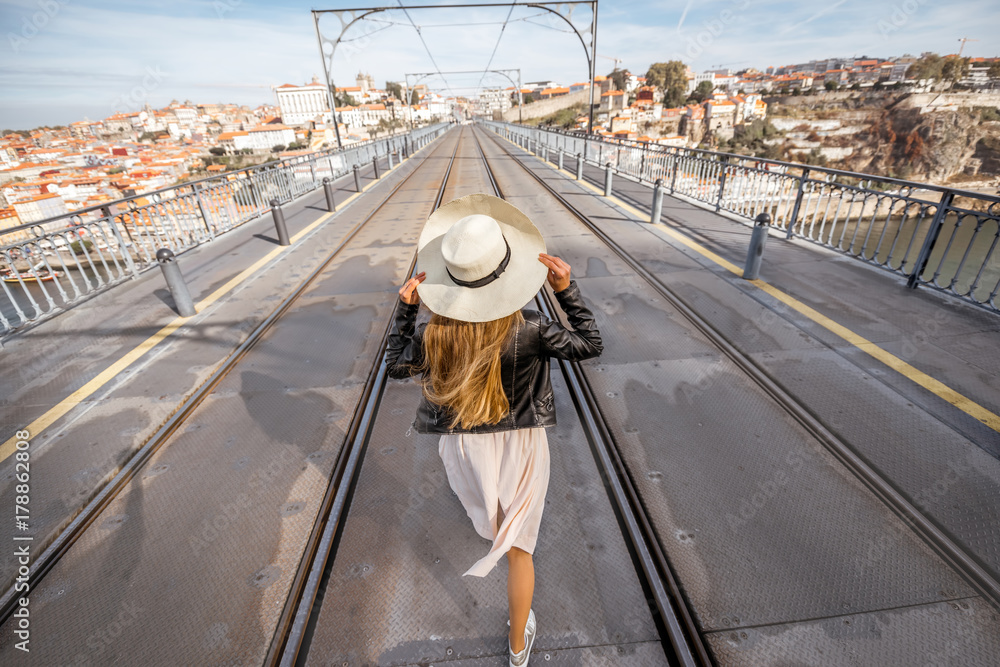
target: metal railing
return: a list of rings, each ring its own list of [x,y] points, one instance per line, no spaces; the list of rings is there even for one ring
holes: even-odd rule
[[[909,287],[929,286],[997,312],[1000,286],[1000,197],[947,187],[795,163],[703,150],[624,142],[492,121],[481,121],[495,133],[547,157],[550,162],[563,163],[566,156],[648,184],[658,184],[670,194],[681,196],[712,210],[729,212],[751,223],[759,213],[769,213],[774,226],[784,231],[787,238],[800,237],[906,277]]]
[[[447,130],[450,125],[441,123],[391,137],[354,144],[348,147],[297,156],[137,195],[36,222],[0,230],[0,337],[65,310],[83,299],[132,278],[156,265],[156,250],[167,247],[175,254],[206,242],[268,212],[272,198],[284,203],[322,186],[323,177],[337,178],[350,173],[354,165],[365,165],[386,154],[409,155]]]

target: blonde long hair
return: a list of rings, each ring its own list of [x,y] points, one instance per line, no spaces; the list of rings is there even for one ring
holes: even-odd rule
[[[506,317],[488,322],[465,322],[433,314],[423,334],[424,362],[423,388],[425,395],[431,402],[449,408],[454,416],[449,428],[459,427],[466,429],[483,424],[498,424],[509,410],[509,402],[503,390],[501,374],[501,356],[518,327],[525,321],[518,311]]]

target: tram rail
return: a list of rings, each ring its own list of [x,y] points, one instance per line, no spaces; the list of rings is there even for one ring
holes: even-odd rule
[[[588,441],[669,663],[687,666],[714,664],[703,630],[669,558],[616,437],[616,429],[605,416],[584,367],[578,363],[559,362],[568,392]],[[351,521],[349,514],[386,386],[384,354],[392,316],[384,322],[381,341],[368,370],[265,654],[264,665],[306,665],[323,605],[333,599],[326,595],[339,544]],[[539,183],[555,200],[820,443],[973,587],[995,606],[1000,606],[1000,582],[687,303],[492,134],[490,143]],[[219,384],[298,300],[351,241],[421,169],[421,164],[388,192],[371,212],[351,229],[330,255],[298,285],[124,466],[121,470],[36,559],[31,574],[35,586],[59,561],[152,457],[180,429]],[[428,157],[445,155],[451,147],[450,158],[432,208],[443,204],[453,167],[463,146],[468,147],[470,138],[481,160],[485,180],[497,196],[506,198],[476,126],[447,135]],[[538,309],[552,319],[560,318],[546,287],[535,297]],[[16,605],[13,587],[0,598],[0,622],[8,620]],[[416,261],[413,255],[406,275],[413,275]],[[446,138],[455,137],[453,149]]]
[[[395,186],[366,217],[352,227],[325,260],[321,263],[266,317],[253,329],[247,337],[191,395],[180,405],[176,411],[122,467],[119,471],[45,548],[34,560],[28,575],[34,589],[101,514],[120,494],[141,469],[187,421],[215,388],[237,367],[241,359],[279,322],[282,317],[350,243],[353,238],[371,221],[404,185],[419,171],[419,166]],[[19,594],[12,584],[0,599],[0,624],[6,623],[18,605]],[[441,151],[440,145],[431,155]]]
[[[490,140],[508,158],[530,176],[569,213],[578,220],[633,271],[661,296],[780,406],[790,416],[811,434],[882,502],[995,608],[1000,609],[1000,577],[982,564],[976,556],[948,534],[946,530],[908,499],[893,482],[869,464],[859,452],[829,429],[790,394],[750,357],[744,354],[719,331],[703,318],[678,294],[617,243],[597,224],[565,198],[493,133],[489,133]]]
[[[624,469],[620,456],[615,449],[609,427],[601,414],[579,365],[560,362],[560,367],[601,475],[609,490],[608,494],[641,582],[647,592],[647,600],[651,599],[650,612],[661,634],[661,642],[671,663],[688,667],[713,664],[707,650],[694,628],[693,621],[665,559],[635,493],[622,473]],[[351,460],[351,475],[341,478],[337,491],[339,512],[326,519],[321,551],[309,563],[309,587],[298,600],[294,623],[285,637],[277,636],[265,664],[286,667],[307,664],[310,639],[325,599],[315,594],[315,590],[325,590],[336,555],[336,545],[350,518],[344,519],[357,478],[363,471],[357,463],[363,458],[377,413],[385,381],[385,364],[383,360],[372,380],[377,387],[368,393],[364,426],[356,434],[349,452],[344,455]],[[475,130],[470,128],[470,134],[481,159],[485,175],[496,196],[504,198]],[[552,319],[558,319],[553,301],[543,288],[535,300],[538,309]],[[451,166],[438,192],[435,208],[441,204],[451,170]],[[380,350],[386,348],[384,337]]]

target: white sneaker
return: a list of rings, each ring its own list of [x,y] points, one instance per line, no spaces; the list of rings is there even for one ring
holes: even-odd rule
[[[529,615],[526,623],[525,632],[525,646],[523,650],[518,653],[514,653],[508,641],[509,659],[509,667],[526,667],[528,664],[528,659],[536,634],[536,625],[533,610],[529,610]],[[508,621],[508,627],[511,622]]]

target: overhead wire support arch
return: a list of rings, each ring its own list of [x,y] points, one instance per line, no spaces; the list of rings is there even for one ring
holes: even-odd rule
[[[388,6],[355,8],[310,10],[313,16],[324,72],[332,120],[335,128],[338,146],[342,146],[336,115],[335,88],[330,73],[337,47],[343,40],[344,33],[359,21],[374,14],[402,10],[418,34],[435,68],[441,72],[416,24],[409,15],[409,10],[430,9],[450,9],[496,7],[508,7],[512,12],[514,5],[527,7],[543,11],[564,21],[577,36],[584,49],[587,61],[589,78],[588,134],[593,134],[597,20],[598,0],[581,0],[570,2],[542,2],[512,3],[508,2],[440,4],[436,5],[403,5],[401,0],[397,0],[399,7]],[[324,14],[334,14],[340,22],[340,32],[334,40],[324,37],[319,26],[319,19]],[[588,25],[578,27],[573,18],[573,13],[579,7],[588,7],[591,13]],[[330,47],[328,56],[324,44]],[[504,21],[505,28],[509,21]]]
[[[444,73],[457,75],[464,74],[476,74],[482,72],[485,77],[485,73],[493,73],[503,76],[509,80],[517,89],[519,106],[519,123],[521,120],[521,107],[523,107],[523,102],[521,78],[521,72],[520,68],[504,68],[500,69],[478,70],[458,70],[448,71]],[[444,74],[440,72],[418,72],[416,73],[404,73],[404,94],[408,99],[410,84],[409,77],[416,77],[413,82],[414,89],[421,80],[429,77]],[[475,86],[463,87],[459,86],[458,89],[474,89],[479,90],[479,85]],[[516,81],[507,72],[517,72],[517,77]]]

